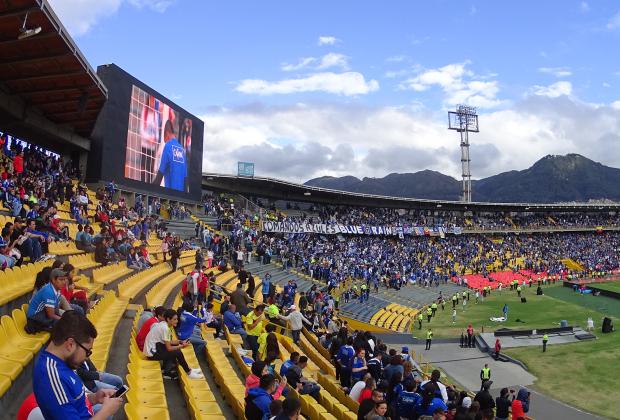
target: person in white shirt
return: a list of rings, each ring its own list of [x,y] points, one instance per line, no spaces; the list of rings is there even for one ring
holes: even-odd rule
[[[214,253],[213,252],[210,248],[207,252],[207,268],[212,268],[213,266]]]
[[[370,373],[366,373],[362,378],[362,379],[356,382],[351,389],[349,393],[350,398],[357,402],[358,402],[359,399],[364,388],[365,388],[367,379],[371,378],[372,377]]]
[[[171,328],[177,327],[178,319],[177,312],[169,308],[164,314],[164,320],[152,326],[145,340],[143,352],[148,359],[153,360],[162,360],[164,365],[163,368],[164,372],[163,375],[165,379],[178,379],[175,369],[177,363],[182,367],[191,379],[200,379],[205,377],[200,369],[194,369],[190,368],[186,361],[181,349],[190,346],[189,340],[180,341],[176,340],[172,340],[172,333]]]
[[[298,344],[300,336],[301,331],[303,327],[303,322],[310,326],[312,326],[311,322],[305,318],[297,308],[296,305],[291,305],[289,308],[291,312],[286,316],[278,315],[279,319],[288,320],[292,331],[292,336],[294,344]]]

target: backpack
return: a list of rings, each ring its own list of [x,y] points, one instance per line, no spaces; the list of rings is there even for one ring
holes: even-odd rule
[[[262,410],[254,403],[254,399],[249,396],[245,396],[245,416],[247,420],[262,420],[263,416]]]

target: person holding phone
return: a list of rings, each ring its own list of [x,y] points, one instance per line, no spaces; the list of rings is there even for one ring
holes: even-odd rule
[[[164,313],[164,320],[152,326],[146,337],[144,345],[144,354],[151,360],[160,360],[164,361],[163,372],[164,379],[177,379],[176,368],[177,363],[182,367],[191,379],[200,379],[205,377],[200,369],[193,369],[189,367],[183,354],[180,350],[190,345],[189,340],[182,341],[176,340],[172,340],[172,330],[178,325],[178,317],[177,312],[171,309],[167,309]]]
[[[33,389],[36,400],[44,418],[48,420],[82,419],[103,420],[112,416],[122,407],[123,399],[114,397],[115,390],[111,389],[98,391],[91,394],[84,392],[84,386],[79,376],[74,372],[92,353],[94,340],[97,336],[96,328],[85,316],[74,311],[68,311],[57,321],[51,333],[50,342],[46,348],[40,352],[33,371]],[[96,413],[91,406],[95,405],[98,409]]]

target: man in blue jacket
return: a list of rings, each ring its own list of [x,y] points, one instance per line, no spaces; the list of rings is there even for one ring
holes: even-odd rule
[[[249,389],[246,401],[245,415],[248,420],[268,420],[270,417],[270,405],[273,400],[272,394],[276,389],[278,384],[274,375],[268,374],[261,377],[259,387]]]
[[[236,305],[231,302],[228,306],[228,310],[224,314],[224,324],[228,329],[230,334],[236,334],[241,335],[244,344],[248,349],[247,338],[247,332],[243,327],[243,323],[240,316],[236,311]]]

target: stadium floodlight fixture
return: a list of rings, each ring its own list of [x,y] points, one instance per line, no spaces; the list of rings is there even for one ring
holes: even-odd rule
[[[302,194],[305,196],[311,196],[311,192],[307,191]]]
[[[18,36],[18,40],[22,40],[33,36],[39,34],[42,30],[43,29],[39,26],[32,28],[28,28],[26,27],[28,15],[28,11],[25,16],[23,24],[21,28],[20,27],[20,32]]]
[[[469,143],[468,132],[479,132],[478,117],[475,107],[461,104],[457,106],[455,111],[448,111],[449,123],[449,129],[457,131],[460,135],[462,174],[462,195],[461,200],[464,202],[472,202],[471,176],[470,165]]]

